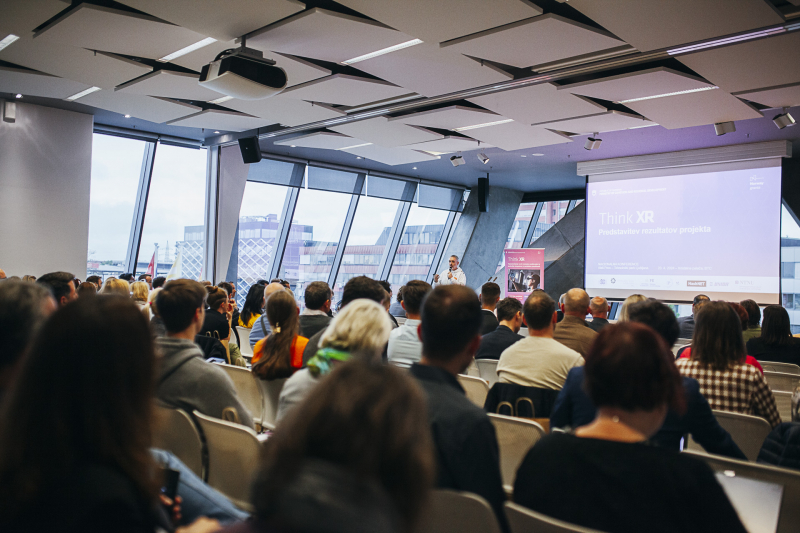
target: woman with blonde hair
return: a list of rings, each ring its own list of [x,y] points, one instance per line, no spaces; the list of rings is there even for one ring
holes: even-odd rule
[[[617,321],[620,322],[624,322],[629,320],[629,309],[631,305],[647,300],[646,296],[639,294],[633,294],[625,299],[620,309]]]
[[[138,281],[133,283],[131,287],[132,291],[132,298],[134,302],[143,312],[148,319],[149,317],[148,301],[149,291],[149,287],[145,281]]]
[[[100,293],[108,295],[113,294],[130,297],[130,285],[127,281],[111,277],[106,280]]]

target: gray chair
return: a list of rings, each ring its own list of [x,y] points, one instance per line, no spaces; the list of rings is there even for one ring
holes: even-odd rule
[[[249,410],[253,418],[257,431],[262,426],[263,410],[264,403],[262,399],[262,391],[258,384],[259,379],[249,370],[245,368],[226,364],[219,364],[232,380],[237,391],[237,395],[246,408]]]
[[[765,419],[758,417],[744,414],[714,410],[713,412],[721,427],[728,431],[735,442],[750,461],[755,461],[767,435],[771,432],[771,426]]]
[[[239,326],[236,326],[241,344],[239,347],[243,356],[252,357],[253,351],[249,341],[250,333],[253,328],[247,328]]]
[[[533,421],[519,418],[493,414],[488,415],[495,429],[500,455],[500,465],[504,488],[507,493],[512,493],[517,470],[530,449],[546,434],[541,425]]]
[[[484,498],[472,493],[441,489],[432,491],[430,503],[420,520],[416,533],[500,533],[500,528],[492,508]]]
[[[465,375],[473,377],[481,378],[480,371],[475,359],[473,358],[465,372]]]
[[[193,414],[205,436],[208,454],[208,472],[207,481],[210,486],[220,491],[233,501],[236,505],[245,509],[249,509],[250,488],[256,473],[261,446],[256,433],[248,427],[213,418],[195,411]]]
[[[488,383],[481,378],[459,374],[457,377],[458,381],[464,389],[467,397],[472,403],[481,408],[484,406],[489,390]]]
[[[511,533],[601,533],[597,530],[591,529],[571,524],[555,519],[512,502],[505,502],[505,511],[510,527]]]
[[[771,390],[791,392],[794,392],[800,383],[800,374],[795,374],[783,372],[772,372],[764,370],[764,376]]]
[[[272,380],[262,380],[253,375],[261,391],[261,397],[263,404],[261,412],[261,425],[263,429],[274,430],[277,422],[277,415],[279,403],[279,397],[287,378]]]
[[[792,399],[793,393],[784,391],[772,391],[782,422],[792,422]]]
[[[498,360],[488,359],[480,359],[475,361],[479,369],[480,377],[489,383],[490,389],[498,380],[497,370]]]
[[[182,410],[160,405],[156,409],[156,419],[153,436],[153,447],[162,449],[170,452],[178,458],[200,478],[205,479],[206,469],[204,463],[204,448],[202,438],[190,415]]]
[[[792,374],[800,374],[800,366],[795,364],[778,362],[763,361],[759,361],[764,371],[785,373]]]

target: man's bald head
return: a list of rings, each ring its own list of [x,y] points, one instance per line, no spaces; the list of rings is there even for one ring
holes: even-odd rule
[[[599,296],[595,296],[591,301],[589,306],[591,314],[594,318],[607,318],[608,312],[608,303],[606,299]]]
[[[590,300],[589,295],[583,289],[577,288],[573,288],[566,293],[564,297],[564,310],[565,314],[571,314],[583,317],[588,313]]]
[[[266,302],[273,293],[285,290],[285,287],[281,284],[277,282],[272,282],[266,286],[264,292],[265,304],[266,306]]]

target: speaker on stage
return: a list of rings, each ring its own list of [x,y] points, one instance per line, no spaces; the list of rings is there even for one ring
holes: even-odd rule
[[[489,184],[489,180],[487,176],[483,178],[478,178],[478,198],[479,212],[488,212],[488,204]]]
[[[252,137],[238,139],[238,141],[244,163],[248,164],[251,163],[256,163],[260,162],[262,158],[258,139],[257,135]]]

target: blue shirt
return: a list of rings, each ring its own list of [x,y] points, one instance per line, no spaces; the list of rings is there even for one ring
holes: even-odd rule
[[[251,348],[254,348],[256,343],[260,340],[267,336],[262,328],[262,324],[266,330],[267,334],[271,333],[271,329],[268,319],[267,321],[266,313],[263,313],[260,318],[255,321],[251,330],[250,334],[249,341]]]

